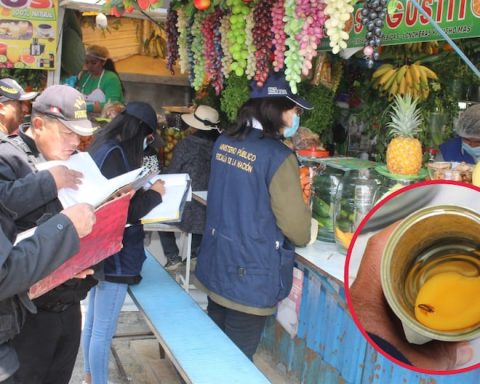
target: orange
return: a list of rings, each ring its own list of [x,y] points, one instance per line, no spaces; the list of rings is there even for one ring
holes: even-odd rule
[[[475,16],[480,17],[480,0],[472,0],[471,5],[472,11]]]

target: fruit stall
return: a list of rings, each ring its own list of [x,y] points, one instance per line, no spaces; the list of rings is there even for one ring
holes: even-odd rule
[[[296,149],[302,164],[302,185],[313,214],[319,223],[318,240],[311,246],[297,250],[297,268],[295,313],[296,325],[291,329],[283,325],[281,315],[269,321],[260,346],[270,353],[292,378],[304,383],[415,382],[477,382],[480,376],[479,372],[467,372],[454,376],[433,376],[412,371],[392,363],[367,343],[355,325],[346,306],[343,279],[345,255],[357,226],[375,203],[388,194],[406,185],[430,178],[449,178],[433,165],[439,144],[452,135],[454,122],[463,108],[479,101],[480,76],[471,68],[472,62],[480,62],[480,12],[477,1],[459,1],[443,2],[400,0],[262,0],[195,0],[191,1],[171,1],[166,11],[167,51],[167,68],[186,74],[195,93],[195,103],[210,105],[221,112],[221,124],[225,126],[234,121],[238,109],[249,97],[249,82],[264,83],[270,71],[283,71],[292,89],[314,104],[314,110],[303,113],[300,132],[290,145]],[[134,0],[110,0],[103,9],[112,14],[128,12]],[[462,181],[472,181],[473,165],[464,164],[456,172]],[[171,123],[169,144],[174,144],[179,128]],[[434,25],[448,34],[447,41]],[[154,8],[160,4],[151,3],[146,8]]]
[[[438,145],[453,134],[453,124],[464,107],[480,101],[480,77],[469,64],[480,62],[480,10],[478,1],[453,0],[449,2],[402,0],[220,0],[169,1],[167,8],[162,1],[110,0],[103,5],[104,14],[119,17],[161,9],[165,11],[164,25],[166,56],[164,65],[168,71],[187,78],[195,94],[194,103],[210,105],[221,112],[221,125],[226,126],[235,120],[238,109],[249,97],[249,82],[264,83],[270,71],[283,71],[293,91],[313,103],[314,109],[303,113],[298,135],[289,143],[297,152],[301,165],[305,196],[319,225],[318,239],[313,245],[297,250],[296,278],[295,325],[292,330],[283,325],[281,316],[270,319],[264,332],[261,345],[292,378],[304,383],[417,382],[434,382],[442,384],[479,382],[479,370],[451,376],[419,373],[394,364],[367,343],[350,316],[345,299],[344,282],[345,255],[358,225],[376,202],[401,187],[421,180],[450,178],[453,173],[463,181],[480,182],[480,167],[466,164],[449,164],[449,173],[433,164]],[[163,156],[167,165],[176,142],[188,133],[178,116],[191,106],[163,106],[166,115]],[[447,41],[432,25],[433,20],[452,40]],[[15,26],[2,33],[12,34],[21,29],[18,21]],[[47,33],[29,26],[25,33]],[[19,57],[16,63],[28,61],[28,55]]]

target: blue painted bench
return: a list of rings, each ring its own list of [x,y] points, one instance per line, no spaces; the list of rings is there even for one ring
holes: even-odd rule
[[[151,254],[147,251],[147,258],[144,264],[142,272],[143,279],[138,285],[130,286],[129,291],[132,298],[138,307],[143,313],[151,329],[159,341],[161,346],[182,377],[187,383],[200,384],[220,384],[224,383],[235,384],[260,384],[271,383],[263,374],[216,325],[184,289],[171,277]]]

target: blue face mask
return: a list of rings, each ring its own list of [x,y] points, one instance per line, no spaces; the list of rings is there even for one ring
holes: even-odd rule
[[[480,157],[480,146],[476,147],[472,147],[468,144],[464,142],[462,142],[462,147],[464,151],[470,155],[475,159],[479,157]]]
[[[144,139],[143,146],[143,150],[146,150],[148,146],[149,142],[148,143],[148,139],[146,136]]]
[[[284,130],[283,135],[286,138],[291,137],[295,134],[299,127],[300,123],[300,118],[296,113],[293,115],[292,124],[292,125]]]

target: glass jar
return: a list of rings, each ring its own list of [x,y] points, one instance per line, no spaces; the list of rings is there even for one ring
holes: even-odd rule
[[[362,220],[371,209],[378,199],[382,196],[383,186],[385,182],[384,178],[373,170],[369,169],[361,169],[363,170],[350,171],[345,174],[338,186],[335,201],[334,226],[335,240],[338,250],[345,254],[349,246],[355,231]]]
[[[334,226],[333,222],[334,218],[335,198],[338,186],[342,177],[343,177],[344,171],[327,166],[325,169],[313,177],[312,217],[318,221],[318,234],[317,239],[323,241],[335,243],[335,238],[333,230]]]

